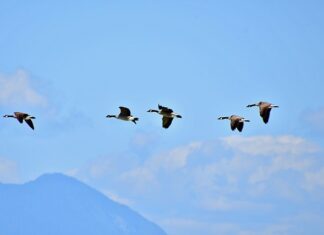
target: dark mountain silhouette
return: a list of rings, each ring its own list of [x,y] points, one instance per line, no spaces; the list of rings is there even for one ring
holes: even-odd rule
[[[46,174],[31,182],[22,185],[4,184],[0,184],[0,235],[106,235],[167,235],[163,230],[126,206],[122,205],[111,200],[99,192],[71,177],[60,174]]]

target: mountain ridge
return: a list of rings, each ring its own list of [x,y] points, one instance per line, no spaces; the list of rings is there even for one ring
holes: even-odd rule
[[[50,234],[62,235],[73,234],[84,235],[89,234],[104,235],[133,235],[137,234],[144,235],[167,235],[164,231],[155,224],[149,221],[129,207],[114,201],[100,192],[80,181],[72,177],[64,175],[60,173],[52,173],[42,175],[36,179],[20,185],[14,184],[0,184],[0,226],[0,234],[33,235]]]

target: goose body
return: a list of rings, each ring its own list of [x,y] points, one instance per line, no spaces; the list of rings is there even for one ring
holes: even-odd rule
[[[244,122],[250,122],[250,120],[248,120],[242,117],[235,115],[230,115],[232,116],[219,117],[218,120],[222,120],[226,119],[230,120],[231,131],[232,130],[233,132],[236,128],[239,132],[242,132],[244,126]]]
[[[257,106],[259,107],[259,111],[260,115],[262,118],[264,123],[267,124],[269,120],[270,114],[272,108],[276,108],[280,107],[278,105],[274,105],[268,102],[266,102],[260,101],[260,102],[253,104],[247,105],[247,107],[252,107]]]
[[[28,126],[34,130],[34,126],[32,120],[33,119],[34,119],[36,118],[26,113],[20,112],[14,112],[14,115],[5,115],[2,117],[7,118],[13,118],[17,119],[20,123],[23,123],[24,120],[28,125]]]
[[[158,106],[158,110],[152,109],[151,109],[146,112],[154,112],[159,114],[163,116],[162,119],[162,127],[166,129],[170,126],[174,118],[182,118],[182,116],[176,113],[171,109],[170,108],[159,105]]]
[[[105,117],[110,118],[114,118],[125,121],[131,121],[136,124],[136,121],[140,120],[139,119],[138,117],[135,117],[131,115],[130,109],[129,109],[125,107],[120,106],[119,109],[120,109],[120,113],[117,115],[108,115]]]

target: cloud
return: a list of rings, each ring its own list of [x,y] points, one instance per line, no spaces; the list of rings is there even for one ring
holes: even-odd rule
[[[138,189],[145,189],[149,185],[154,186],[158,186],[158,178],[160,174],[164,175],[164,172],[173,172],[177,170],[185,168],[187,165],[189,156],[195,151],[196,151],[203,147],[201,142],[193,142],[186,145],[178,147],[162,153],[155,155],[147,160],[140,166],[134,168],[129,171],[123,173],[121,177],[124,181],[132,184],[132,186]]]
[[[202,148],[202,142],[193,142],[183,146],[182,146],[175,148],[163,153],[159,154],[155,156],[147,162],[147,165],[152,169],[157,169],[174,170],[185,167],[187,165],[188,159],[188,158],[193,152]]]
[[[301,172],[306,172],[307,169],[311,167],[312,163],[313,162],[308,159],[300,158],[293,156],[289,156],[285,155],[287,156],[277,156],[273,158],[271,163],[269,164],[265,164],[256,168],[254,172],[250,175],[249,180],[250,183],[259,183],[268,180],[275,174],[281,171],[283,171],[292,170]]]
[[[137,192],[145,193],[152,190],[153,189],[157,186],[158,186],[158,181],[153,171],[148,168],[144,167],[138,167],[136,168],[131,170],[123,173],[121,176],[121,180],[128,183],[131,187],[136,189]]]
[[[227,222],[222,218],[216,220],[212,220],[197,218],[175,217],[167,218],[161,221],[161,225],[165,228],[168,234],[197,234],[212,235],[216,234],[225,235],[230,235],[234,234],[241,235],[252,235],[295,234],[301,235],[304,234],[314,234],[314,231],[323,231],[323,217],[313,214],[301,213],[303,214],[294,214],[290,216],[286,216],[281,218],[270,219],[269,217],[261,222],[250,221],[254,219],[249,217],[249,222],[244,223],[245,219],[238,220],[234,220]]]
[[[16,105],[25,104],[33,106],[46,106],[47,104],[45,97],[44,97],[32,87],[31,83],[31,79],[29,75],[26,71],[19,69],[12,75],[6,75],[0,74],[0,105]]]
[[[66,173],[70,175],[81,179],[86,182],[91,181],[99,181],[103,180],[106,181],[106,178],[115,178],[122,172],[128,170],[130,166],[125,163],[132,165],[134,164],[132,157],[124,155],[118,155],[110,154],[112,155],[103,156],[88,162],[82,168],[77,168],[69,169]]]
[[[221,210],[225,211],[232,210],[256,210],[260,211],[260,210],[264,211],[272,209],[272,207],[270,204],[266,204],[256,203],[246,200],[241,200],[230,198],[222,195],[214,198],[209,198],[203,201],[202,206],[205,209],[210,211],[211,210],[219,211]]]
[[[18,168],[17,163],[11,160],[4,158],[0,157],[0,182],[3,183],[17,183],[19,180],[19,172]]]
[[[239,232],[238,235],[267,235],[280,234],[285,235],[292,234],[296,234],[294,230],[292,225],[284,223],[279,223],[277,224],[268,224],[264,225],[260,228],[248,229]]]
[[[247,137],[233,136],[222,138],[224,145],[229,148],[237,151],[243,153],[251,155],[267,155],[287,154],[300,155],[304,154],[313,153],[319,150],[319,148],[313,144],[300,137],[285,135],[287,136],[276,136],[278,137],[270,136],[259,136]]]
[[[314,159],[308,156],[320,152],[320,147],[310,142],[303,138],[295,136],[286,136],[264,136],[242,137],[234,136],[222,138],[223,143],[226,147],[235,151],[237,155],[243,156],[246,158],[258,156],[263,156],[267,157],[266,159],[257,161],[256,159],[252,160],[256,163],[251,168],[251,173],[248,178],[248,182],[251,184],[256,184],[271,180],[273,180],[274,176],[282,172],[292,171],[298,173],[303,177],[307,174],[308,178],[317,177],[306,173],[314,167]]]
[[[272,205],[256,200],[270,195],[275,196],[283,200],[303,200],[307,195],[302,186],[306,179],[312,182],[313,187],[320,187],[323,182],[322,171],[314,171],[320,162],[316,155],[321,152],[319,147],[303,138],[295,136],[268,136],[236,137],[232,137],[221,138],[220,141],[224,147],[217,150],[219,156],[214,156],[214,159],[209,162],[197,165],[192,169],[190,169],[191,174],[192,188],[195,195],[199,195],[196,203],[206,210],[222,211],[251,210],[268,210]],[[232,151],[223,151],[228,149]]]
[[[109,198],[114,201],[124,205],[131,206],[133,205],[133,202],[132,202],[128,199],[122,197],[108,190],[103,190],[102,193],[106,195]]]
[[[229,137],[218,139],[214,141],[195,141],[157,153],[137,157],[130,153],[131,158],[111,157],[103,158],[85,167],[87,177],[94,182],[102,182],[98,187],[107,195],[125,204],[130,202],[143,210],[144,214],[159,214],[158,222],[165,227],[169,234],[239,234],[243,235],[252,234],[286,234],[292,231],[295,222],[280,221],[281,218],[292,216],[291,208],[296,208],[297,212],[307,211],[313,213],[312,208],[321,201],[321,197],[313,195],[323,195],[324,173],[321,159],[317,156],[321,154],[320,148],[306,139],[296,136],[253,136],[249,137]],[[276,222],[270,223],[250,222],[259,227],[255,229],[238,222],[239,226],[230,218],[236,218],[241,214],[248,218],[257,218],[257,221],[264,221],[268,218],[273,219],[276,215]],[[224,214],[226,218],[218,224],[211,221],[203,221],[201,214],[215,218]],[[182,216],[199,214],[199,218],[167,218],[174,216]],[[285,215],[280,214],[281,207],[286,209]],[[70,171],[75,174],[75,170]]]
[[[238,225],[233,223],[223,223],[202,221],[194,218],[184,218],[175,217],[171,218],[168,218],[161,221],[161,225],[168,230],[165,231],[169,234],[203,234],[205,235],[220,234],[224,235],[237,234],[239,233],[240,229]]]

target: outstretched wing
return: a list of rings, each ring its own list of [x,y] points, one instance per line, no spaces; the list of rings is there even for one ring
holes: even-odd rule
[[[34,126],[32,120],[31,119],[27,119],[27,121],[25,118],[25,122],[34,130]]]
[[[167,117],[163,117],[162,120],[162,124],[163,128],[168,128],[171,124],[173,120],[173,118]]]
[[[260,115],[262,118],[263,119],[264,123],[268,123],[270,115],[271,109],[272,108],[263,107],[265,108],[261,108],[260,111]]]
[[[162,112],[170,114],[174,111],[173,110],[163,106],[159,105],[158,106],[158,107]]]
[[[238,121],[237,123],[237,120],[231,120],[230,124],[231,126],[231,130],[234,131],[236,129]]]
[[[17,119],[20,123],[23,123],[23,121],[28,115],[29,114],[18,112],[14,112],[14,114]]]
[[[237,123],[237,128],[239,131],[240,133],[243,129],[244,125],[244,121],[241,121]]]
[[[120,108],[120,115],[123,116],[130,116],[131,114],[130,110],[128,108],[124,107],[120,106],[122,107],[118,107]]]

